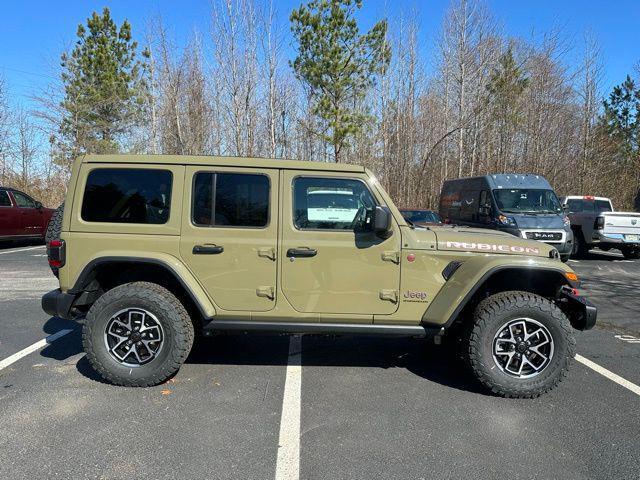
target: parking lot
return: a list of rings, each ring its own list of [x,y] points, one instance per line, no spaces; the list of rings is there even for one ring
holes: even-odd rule
[[[99,381],[82,353],[79,325],[49,317],[40,310],[40,295],[58,285],[48,268],[43,245],[0,247],[0,478],[195,478],[290,479],[553,478],[640,479],[640,261],[623,260],[622,255],[594,251],[587,259],[570,262],[583,281],[583,291],[599,308],[599,325],[592,331],[576,333],[579,355],[567,379],[553,392],[534,400],[507,400],[483,393],[447,353],[423,340],[358,337],[229,335],[200,340],[182,370],[166,384],[144,389],[114,387]]]

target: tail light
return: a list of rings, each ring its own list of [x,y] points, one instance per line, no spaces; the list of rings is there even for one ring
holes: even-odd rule
[[[594,224],[594,228],[597,229],[603,229],[605,225],[605,218],[603,217],[597,217],[595,220]]]
[[[48,261],[50,266],[56,268],[60,268],[64,266],[66,261],[66,254],[65,241],[60,239],[50,241],[47,245],[47,251]]]

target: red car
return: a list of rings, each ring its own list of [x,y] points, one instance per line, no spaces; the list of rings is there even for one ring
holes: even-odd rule
[[[0,241],[9,240],[31,239],[35,238],[44,240],[45,234],[50,220],[55,210],[43,207],[41,203],[33,199],[24,193],[11,188],[0,187]]]

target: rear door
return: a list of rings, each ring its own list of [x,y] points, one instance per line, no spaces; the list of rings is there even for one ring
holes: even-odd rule
[[[13,204],[12,200],[9,194],[6,190],[0,190],[0,237],[6,237],[20,234],[20,227],[21,223],[20,214],[18,210]]]
[[[355,226],[366,213],[366,209],[384,203],[367,183],[366,175],[356,175],[352,178],[346,178],[344,174],[286,171],[283,175],[282,240],[280,246],[280,261],[282,268],[282,287],[285,297],[295,310],[304,313],[370,315],[385,315],[394,313],[398,308],[400,277],[400,230],[393,220],[393,233],[386,238],[380,238],[371,232],[359,232]]]
[[[276,298],[276,256],[278,220],[278,170],[242,168],[189,166],[186,171],[184,202],[180,251],[183,259],[219,308],[230,311],[268,311],[274,307]]]

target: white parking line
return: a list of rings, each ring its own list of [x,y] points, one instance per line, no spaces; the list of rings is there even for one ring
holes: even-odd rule
[[[63,329],[43,339],[8,357],[0,362],[0,370],[4,369],[29,354],[34,352],[73,331],[72,329]]]
[[[301,336],[294,335],[290,337],[288,363],[286,372],[278,447],[275,480],[299,480],[300,450],[300,433],[301,399]]]
[[[635,394],[640,395],[640,386],[636,385],[590,360],[580,355],[576,354],[575,359],[579,362],[588,367],[607,378],[629,390]]]
[[[33,250],[43,248],[46,246],[42,245],[40,246],[31,247],[25,248],[13,249],[2,251],[0,251],[0,255],[25,251]]]

